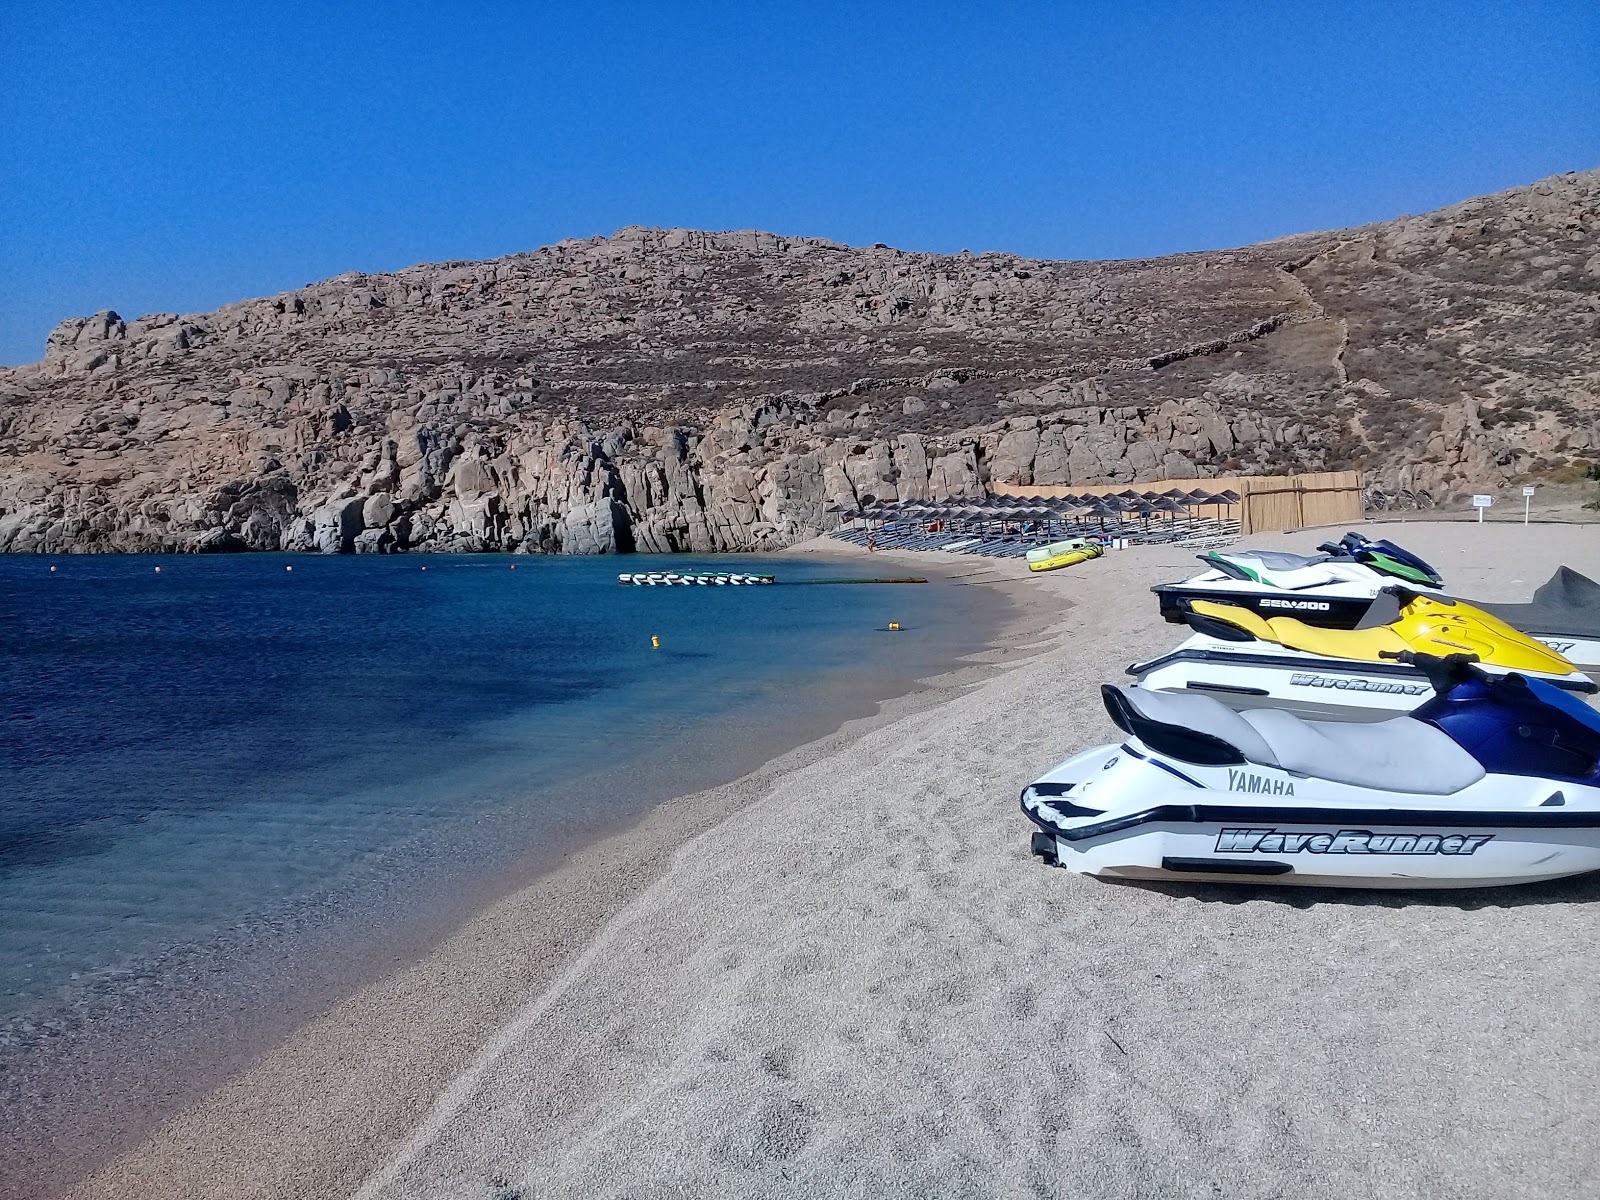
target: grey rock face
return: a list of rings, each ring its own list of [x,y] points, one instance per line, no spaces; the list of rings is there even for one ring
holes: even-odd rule
[[[1378,487],[1410,496],[1486,487],[1600,458],[1600,173],[1557,178],[1401,221],[1223,251],[1119,263],[1044,262],[1006,254],[938,256],[749,232],[633,229],[489,262],[432,264],[376,277],[355,273],[204,314],[74,317],[49,335],[42,362],[0,371],[0,551],[497,549],[547,553],[773,549],[834,526],[839,512],[873,500],[975,497],[1008,482],[1066,485],[1365,466]]]

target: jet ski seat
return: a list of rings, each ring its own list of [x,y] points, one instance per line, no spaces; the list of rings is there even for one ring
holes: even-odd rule
[[[1310,722],[1282,710],[1262,709],[1238,714],[1210,696],[1163,692],[1106,684],[1101,693],[1113,721],[1157,752],[1204,766],[1249,762],[1350,785],[1407,793],[1438,795],[1452,794],[1484,777],[1485,771],[1475,758],[1440,730],[1407,716],[1376,723]]]
[[[1201,562],[1231,578],[1289,591],[1314,588],[1338,582],[1338,577],[1319,567],[1334,560],[1329,555],[1303,556],[1287,552],[1263,550],[1213,551],[1197,556]]]
[[[1471,754],[1437,728],[1407,716],[1371,723],[1320,722],[1304,720],[1284,710],[1262,709],[1240,714],[1271,748],[1277,766],[1291,772],[1356,786],[1405,793],[1440,795],[1455,793],[1484,777],[1485,769]]]
[[[1197,556],[1203,562],[1214,564],[1219,560],[1239,564],[1253,564],[1274,572],[1298,570],[1330,561],[1332,556],[1325,554],[1307,556],[1284,551],[1253,549],[1236,551],[1214,551]]]
[[[1151,748],[1184,761],[1208,765],[1225,765],[1254,761],[1276,765],[1270,746],[1244,718],[1211,696],[1150,691],[1134,686],[1104,684],[1100,690],[1109,714],[1118,727],[1139,738]]]

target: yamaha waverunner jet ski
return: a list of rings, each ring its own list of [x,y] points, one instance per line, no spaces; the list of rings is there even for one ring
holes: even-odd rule
[[[1293,615],[1314,624],[1353,629],[1365,615],[1374,597],[1386,586],[1403,583],[1421,591],[1436,591],[1443,585],[1438,573],[1415,556],[1388,542],[1372,542],[1352,532],[1340,543],[1324,543],[1314,557],[1273,550],[1214,551],[1197,556],[1210,569],[1185,581],[1153,586],[1163,616],[1171,623],[1185,622],[1188,600],[1208,600],[1239,604],[1265,616]]]
[[[1600,670],[1600,584],[1565,565],[1534,592],[1531,602],[1524,604],[1489,604],[1477,602],[1478,607],[1550,646],[1579,667],[1592,671]]]
[[[1390,587],[1374,602],[1360,628],[1347,630],[1312,626],[1290,617],[1265,618],[1242,606],[1197,600],[1188,603],[1186,617],[1195,634],[1171,652],[1127,669],[1145,691],[1205,693],[1234,708],[1279,707],[1323,720],[1376,721],[1409,711],[1425,700],[1430,690],[1425,677],[1399,657],[1406,652],[1475,654],[1489,673],[1514,671],[1540,678],[1560,689],[1588,695],[1600,689],[1555,650],[1466,603]]]
[[[1558,878],[1600,869],[1600,713],[1542,680],[1482,671],[1465,654],[1442,657],[1407,653],[1402,664],[1430,681],[1436,693],[1410,715],[1368,725],[1311,722],[1277,710],[1233,711],[1204,695],[1170,695],[1108,684],[1102,688],[1104,704],[1126,740],[1086,751],[1057,766],[1021,792],[1022,811],[1036,825],[1031,848],[1048,863],[1103,877],[1403,888],[1494,886]]]

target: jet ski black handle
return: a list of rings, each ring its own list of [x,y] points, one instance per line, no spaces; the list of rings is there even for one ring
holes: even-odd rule
[[[1476,665],[1480,661],[1477,655],[1468,653],[1456,653],[1442,656],[1405,650],[1396,652],[1379,651],[1380,658],[1393,660],[1412,666],[1425,675],[1437,695],[1446,695],[1458,685],[1473,679],[1487,678],[1487,674]]]

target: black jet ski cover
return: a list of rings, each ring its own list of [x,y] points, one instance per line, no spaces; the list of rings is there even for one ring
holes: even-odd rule
[[[1563,564],[1553,576],[1536,590],[1531,601],[1524,604],[1495,604],[1467,601],[1521,630],[1533,633],[1565,634],[1586,637],[1600,637],[1600,584]]]

